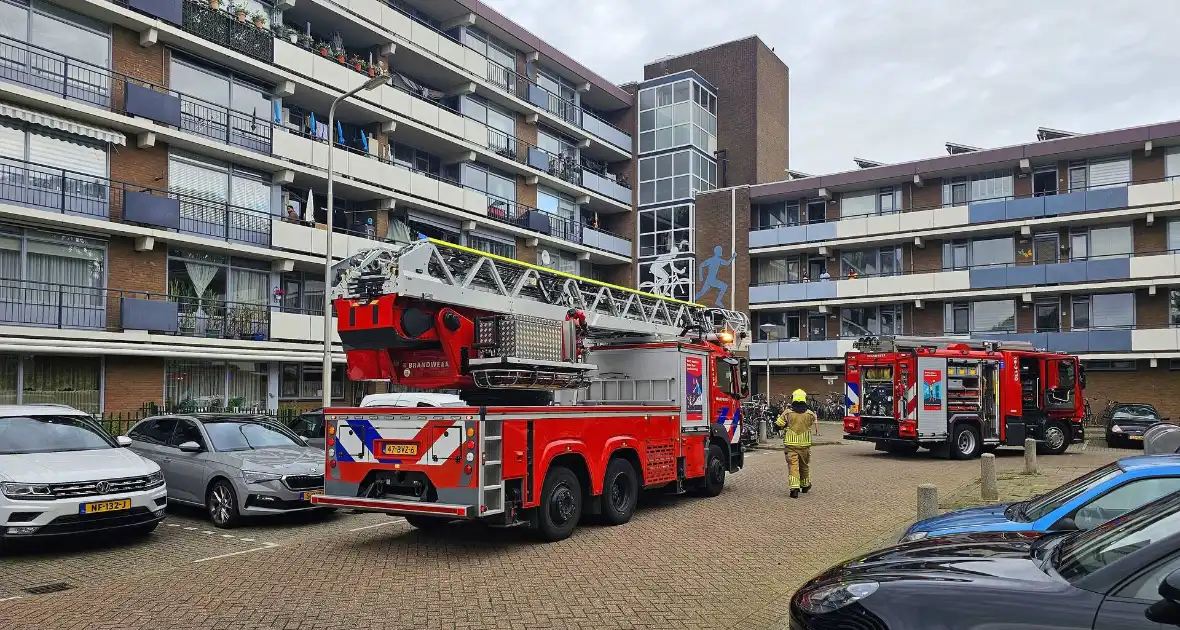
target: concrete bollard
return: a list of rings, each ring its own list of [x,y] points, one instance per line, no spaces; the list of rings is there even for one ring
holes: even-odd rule
[[[758,444],[761,445],[766,443],[767,439],[768,429],[767,425],[768,421],[764,418],[760,418],[758,421],[757,436]]]
[[[985,501],[993,501],[998,500],[998,492],[996,471],[995,464],[995,455],[991,453],[986,453],[981,456],[981,498]]]
[[[936,516],[938,513],[938,493],[937,486],[930,484],[923,484],[918,486],[917,491],[917,520],[922,520]]]
[[[1030,438],[1026,438],[1024,445],[1025,467],[1024,474],[1038,474],[1037,454],[1036,443],[1034,439]]]

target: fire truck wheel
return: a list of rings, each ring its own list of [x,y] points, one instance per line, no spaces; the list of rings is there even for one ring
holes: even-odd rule
[[[1049,421],[1044,425],[1043,434],[1043,441],[1037,443],[1037,448],[1038,452],[1043,454],[1058,455],[1064,453],[1069,446],[1068,433],[1067,427],[1059,421]]]
[[[981,442],[978,430],[974,425],[963,423],[955,424],[951,446],[951,454],[953,459],[971,459],[979,456],[981,451]]]
[[[547,474],[543,485],[538,517],[538,530],[542,538],[549,542],[562,540],[570,536],[577,525],[583,509],[582,489],[578,478],[570,469],[560,466],[553,466]]]
[[[723,491],[726,471],[724,452],[722,448],[716,444],[711,444],[709,450],[705,471],[705,482],[701,492],[701,496],[712,497],[718,496]]]
[[[634,513],[638,492],[638,482],[633,465],[627,460],[620,457],[616,457],[610,461],[605,475],[603,488],[601,518],[606,525],[620,525],[629,521]]]

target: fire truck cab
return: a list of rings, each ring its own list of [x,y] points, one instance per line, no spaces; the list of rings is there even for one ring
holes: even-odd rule
[[[1036,440],[1039,452],[1062,454],[1072,443],[1083,442],[1084,373],[1076,356],[1042,351],[1022,342],[896,336],[860,338],[845,357],[846,411],[844,422],[845,439],[875,442],[878,449],[893,452],[913,452],[922,447],[955,459],[969,459],[1000,446],[1023,446],[1027,437]]]

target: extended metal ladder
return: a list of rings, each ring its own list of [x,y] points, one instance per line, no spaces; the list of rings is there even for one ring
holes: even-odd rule
[[[561,272],[434,239],[424,239],[407,244],[379,246],[338,263],[333,270],[337,281],[332,289],[334,298],[367,299],[393,294],[410,296],[497,313],[526,315],[561,321],[572,307],[585,313],[592,338],[628,335],[676,337],[689,327],[700,327],[707,333],[732,332],[736,344],[748,343],[749,319],[744,313],[715,308],[643,292]]]
[[[914,350],[920,348],[944,349],[952,345],[964,346],[973,350],[1036,350],[1034,344],[1024,341],[987,340],[946,337],[893,336],[871,336],[857,339],[854,343],[854,348],[860,351],[871,352],[894,352]]]

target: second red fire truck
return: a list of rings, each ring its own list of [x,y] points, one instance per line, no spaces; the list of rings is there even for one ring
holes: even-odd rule
[[[1076,356],[1038,350],[1026,342],[1018,342],[896,336],[861,338],[845,357],[846,411],[844,422],[845,439],[875,442],[879,450],[908,453],[923,447],[959,460],[973,457],[1002,445],[1023,446],[1027,437],[1036,440],[1038,450],[1051,454],[1062,454],[1071,443],[1083,442],[1084,374]]]
[[[315,504],[403,515],[414,527],[431,528],[452,520],[479,519],[496,526],[530,526],[551,542],[569,536],[583,515],[593,515],[609,525],[629,521],[642,488],[719,495],[727,475],[742,468],[740,400],[748,395],[748,363],[730,350],[746,338],[748,322],[744,315],[661,297],[574,276],[434,240],[423,240],[403,246],[370,251],[341,265],[335,306],[350,379],[380,381],[420,388],[459,390],[469,407],[401,408],[337,408],[324,410],[327,435],[325,493],[312,499]]]

